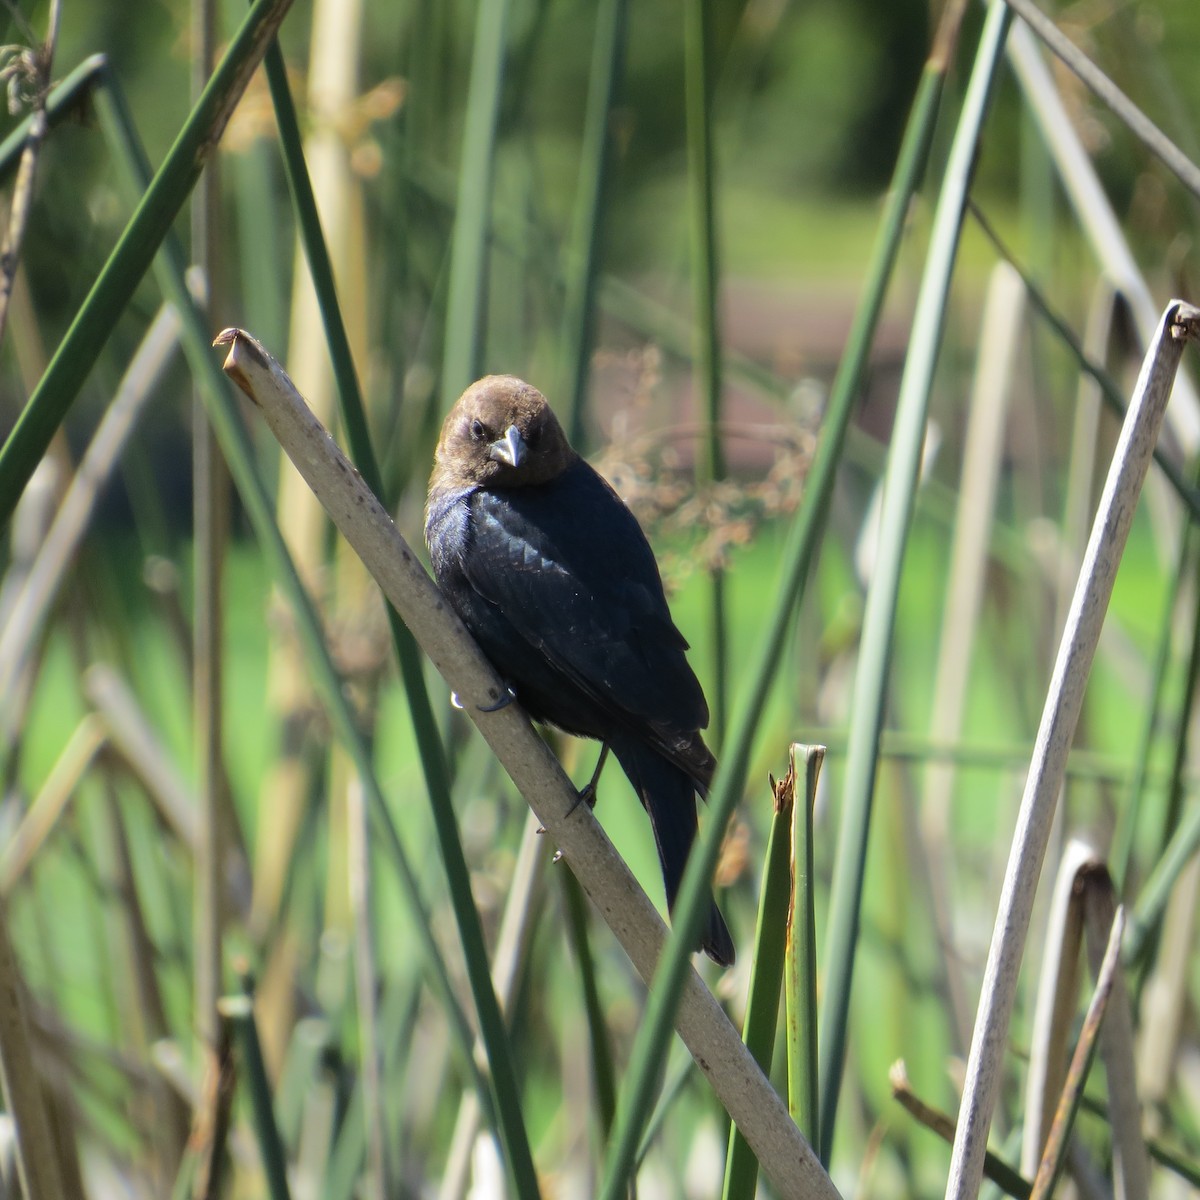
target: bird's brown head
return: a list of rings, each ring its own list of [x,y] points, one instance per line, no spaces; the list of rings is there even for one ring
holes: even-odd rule
[[[435,481],[457,486],[512,487],[535,485],[553,480],[577,458],[545,397],[532,386],[513,376],[488,376],[471,385],[456,403],[444,422],[436,453]]]

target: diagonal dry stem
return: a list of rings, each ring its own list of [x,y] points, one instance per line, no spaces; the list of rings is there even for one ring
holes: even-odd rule
[[[342,533],[355,549],[496,754],[647,983],[652,980],[665,939],[664,923],[585,805],[577,805],[577,793],[550,750],[515,703],[496,708],[506,689],[378,502],[325,429],[313,417],[279,365],[243,330],[226,330],[216,343],[229,348],[224,370],[259,407],[281,445],[318,495]],[[835,1188],[719,1005],[694,971],[689,971],[675,1021],[681,1036],[781,1195],[835,1198]]]

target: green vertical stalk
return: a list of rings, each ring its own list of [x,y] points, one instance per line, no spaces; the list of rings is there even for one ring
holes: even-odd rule
[[[921,79],[904,136],[872,256],[865,291],[854,316],[846,348],[833,385],[800,510],[792,524],[782,556],[776,603],[734,714],[722,761],[709,798],[709,819],[690,856],[673,915],[673,931],[660,962],[648,1009],[635,1042],[606,1163],[603,1196],[617,1200],[635,1167],[640,1135],[652,1107],[654,1086],[668,1042],[675,1004],[708,901],[709,887],[725,826],[745,784],[757,725],[784,655],[784,645],[823,530],[851,415],[903,233],[906,214],[927,162],[940,98],[965,0],[957,0],[945,9],[939,33]]]
[[[597,11],[587,106],[581,149],[581,166],[577,207],[566,272],[562,343],[565,411],[562,419],[572,445],[582,447],[585,392],[589,371],[606,179],[612,144],[609,127],[611,111],[623,69],[627,8],[627,0],[601,0]]]
[[[449,771],[425,683],[420,650],[394,609],[387,609],[450,891],[491,1074],[497,1120],[518,1196],[537,1196],[538,1183],[522,1115],[519,1087],[507,1032],[493,986],[486,945],[452,803]],[[280,132],[289,186],[330,349],[342,417],[352,456],[368,487],[382,497],[382,476],[373,448],[346,331],[337,298],[333,272],[304,158],[301,139],[282,56],[276,43],[267,51],[266,68]]]
[[[603,1005],[598,991],[596,967],[587,932],[587,902],[581,887],[571,871],[560,872],[568,920],[568,934],[577,959],[587,1021],[597,1110],[603,1140],[607,1141],[611,1133],[616,1105],[616,1088],[613,1061]]]
[[[792,827],[795,804],[794,755],[784,781],[773,783],[774,803],[762,880],[752,969],[743,1032],[743,1041],[763,1070],[769,1074],[777,1029],[780,991],[790,944],[792,883]],[[753,1200],[758,1178],[758,1163],[743,1134],[733,1125],[729,1132],[723,1200]]]
[[[792,889],[785,972],[785,982],[789,1110],[798,1127],[810,1138],[814,1138],[819,1128],[817,992],[813,818],[817,782],[825,751],[823,746],[792,747],[793,769],[797,748],[804,751],[804,795],[802,803],[794,805],[792,817]]]
[[[1152,670],[1150,700],[1133,759],[1134,766],[1125,802],[1120,808],[1110,855],[1112,873],[1125,899],[1129,898],[1129,871],[1143,797],[1145,790],[1170,667],[1173,636],[1173,617],[1197,540],[1195,524],[1189,522],[1182,531],[1177,560],[1159,627],[1159,641]]]
[[[1171,895],[1181,875],[1200,848],[1200,803],[1194,803],[1182,816],[1173,836],[1153,868],[1139,894],[1124,938],[1123,959],[1129,969],[1138,968],[1144,977],[1147,956],[1162,922]]]
[[[255,328],[264,343],[279,348],[282,358],[286,353],[288,322],[285,305],[286,293],[278,284],[287,274],[282,236],[277,221],[277,172],[274,146],[265,139],[260,139],[226,161],[227,175],[232,184],[234,217],[237,228],[237,285],[246,311],[254,313]]]
[[[1191,645],[1187,667],[1184,678],[1181,703],[1177,718],[1178,726],[1170,774],[1167,804],[1158,838],[1157,855],[1163,853],[1177,829],[1186,788],[1185,775],[1191,744],[1192,715],[1197,701],[1197,688],[1200,683],[1200,605],[1196,605],[1191,634]]]
[[[821,1027],[819,1154],[825,1166],[830,1160],[843,1067],[876,770],[899,587],[919,471],[931,385],[942,333],[946,303],[974,158],[1012,14],[1002,2],[990,6],[951,150],[934,220],[932,240],[918,298],[894,422],[884,488],[878,558],[867,599],[852,706],[846,775],[831,900]]]
[[[1200,606],[1196,607],[1191,632],[1191,645],[1177,721],[1177,732],[1167,788],[1167,801],[1158,838],[1153,869],[1144,886],[1126,937],[1126,962],[1139,967],[1132,986],[1135,996],[1139,995],[1146,978],[1153,947],[1157,941],[1168,896],[1196,846],[1197,809],[1185,814],[1183,804],[1186,787],[1184,775],[1193,746],[1190,734],[1200,678]],[[1185,543],[1194,542],[1192,525],[1185,532]],[[1184,561],[1190,561],[1191,556],[1185,550]],[[1171,624],[1169,611],[1166,627]]]
[[[222,724],[223,702],[223,564],[228,528],[227,473],[197,383],[192,394],[193,529],[193,724],[201,816],[194,877],[194,940],[196,1027],[204,1044],[217,1045],[217,1001],[221,991],[221,947],[223,924],[222,844],[225,833],[221,816],[221,791],[224,781]],[[219,184],[216,155],[211,155],[193,193],[191,208],[191,261],[202,268],[208,289],[203,305],[207,316],[214,302],[217,279]],[[192,78],[193,103],[202,94],[215,58],[215,0],[192,0],[193,47]]]
[[[448,409],[480,372],[487,284],[487,255],[496,130],[502,88],[506,25],[510,0],[479,0],[477,15],[451,253],[442,380],[443,408]]]
[[[220,1003],[221,1013],[233,1026],[240,1053],[244,1077],[249,1095],[263,1170],[271,1200],[290,1200],[285,1151],[276,1120],[273,1101],[254,1014],[252,997],[249,993],[225,998]]]
[[[694,371],[702,401],[706,429],[702,455],[697,456],[696,473],[698,487],[711,486],[725,476],[720,430],[722,373],[718,286],[719,277],[714,189],[715,171],[711,113],[712,91],[709,78],[709,6],[705,0],[684,0],[685,95],[694,308]],[[728,713],[727,676],[727,622],[723,571],[718,566],[711,569],[710,626],[713,688],[712,741],[719,749]]]

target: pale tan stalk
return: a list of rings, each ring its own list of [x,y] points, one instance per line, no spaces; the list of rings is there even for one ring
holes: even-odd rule
[[[981,348],[970,399],[954,537],[949,564],[929,735],[937,744],[952,745],[960,741],[973,648],[989,564],[989,531],[994,515],[997,485],[1005,448],[1005,427],[1026,308],[1024,287],[1013,267],[1001,261],[992,272],[982,322]],[[947,760],[926,765],[921,821],[936,921],[945,950],[943,956],[958,1045],[965,1048],[971,1031],[969,1003],[961,973],[950,878],[955,857],[950,844],[950,825],[957,775],[956,764]]]
[[[1008,1032],[1034,897],[1087,681],[1116,575],[1186,342],[1200,334],[1200,309],[1174,300],[1164,311],[1144,361],[1114,454],[1050,683],[1012,845],[982,987],[947,1190],[948,1200],[972,1200],[982,1180],[983,1158],[1000,1085]]]
[[[367,295],[361,239],[363,225],[360,185],[349,161],[345,119],[358,95],[362,0],[317,0],[313,7],[307,102],[311,122],[303,149],[357,362],[365,361],[368,323],[362,300]],[[266,773],[260,795],[256,848],[253,928],[262,934],[277,916],[311,786],[311,759],[304,754],[317,706],[304,659],[285,619],[273,626],[267,665],[267,702],[278,729],[279,749]],[[322,320],[299,236],[294,251],[289,366],[302,381],[322,422],[334,427],[335,391]],[[325,597],[334,592],[326,577],[326,518],[307,487],[285,461],[279,475],[276,509],[280,529],[303,581],[314,596]],[[327,921],[350,932],[345,804],[352,771],[344,757],[335,752],[329,769],[330,869],[327,884]],[[272,947],[266,973],[277,982],[259,993],[263,1053],[270,1072],[279,1069],[293,1022],[290,939],[280,937]],[[340,593],[362,591],[345,578],[339,566]]]
[[[224,369],[259,406],[269,426],[444,678],[518,787],[643,978],[651,982],[667,934],[662,918],[623,862],[551,752],[516,703],[495,708],[508,692],[383,509],[320,423],[316,421],[278,364],[246,333],[229,329],[217,341],[229,349]],[[834,1197],[837,1191],[721,1008],[695,972],[688,971],[676,1017],[677,1028],[703,1073],[749,1142],[765,1172],[783,1196]]]

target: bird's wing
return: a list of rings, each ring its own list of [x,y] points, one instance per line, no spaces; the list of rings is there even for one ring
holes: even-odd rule
[[[645,722],[668,743],[707,725],[708,714],[702,691],[685,657],[687,643],[671,621],[653,554],[635,518],[598,474],[581,461],[551,487],[476,492],[472,498],[472,547],[464,562],[468,582],[484,598],[497,605],[522,638],[567,679],[616,720]]]

